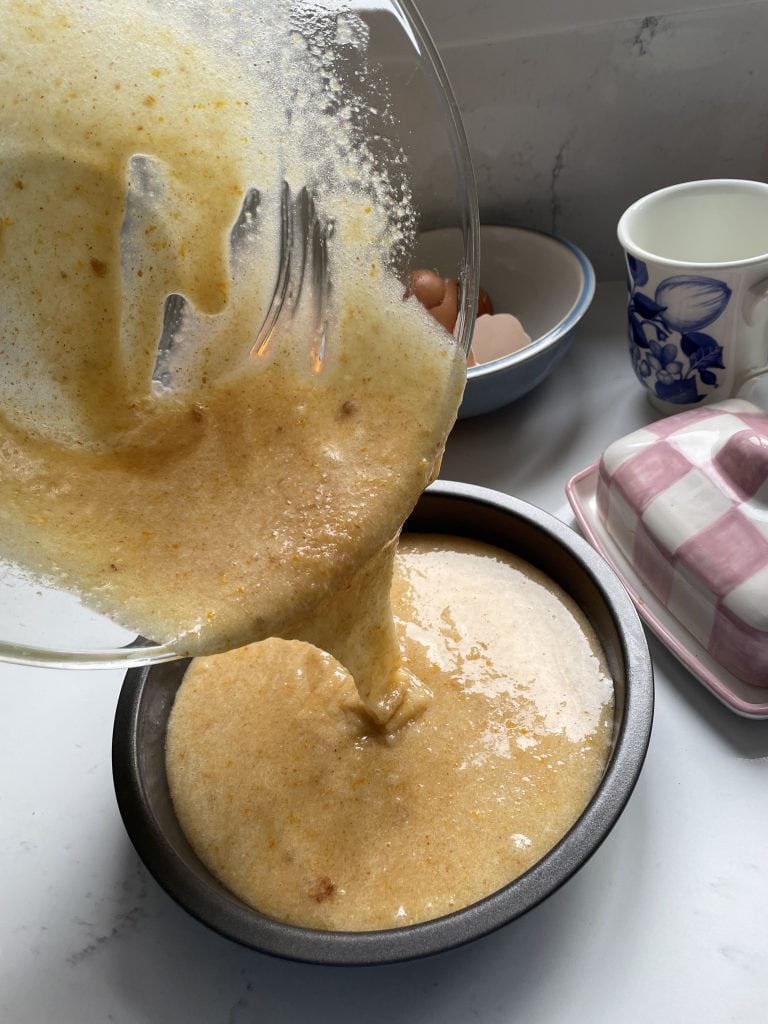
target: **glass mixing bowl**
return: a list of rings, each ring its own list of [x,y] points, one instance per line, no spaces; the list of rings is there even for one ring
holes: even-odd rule
[[[286,25],[295,42],[311,55],[324,82],[328,111],[348,123],[351,136],[358,139],[368,155],[363,165],[373,182],[385,176],[397,225],[397,239],[390,247],[390,264],[406,288],[410,272],[418,266],[414,255],[418,233],[437,228],[459,228],[462,244],[442,272],[459,279],[459,310],[454,335],[457,344],[468,352],[477,302],[479,226],[474,177],[458,108],[442,65],[420,15],[410,0],[359,0],[345,4],[336,0],[302,1],[286,6]],[[179,658],[172,646],[154,643],[123,628],[56,584],[40,582],[11,561],[0,560],[0,660],[42,666],[79,668],[142,665]],[[273,204],[277,244],[264,254],[273,270],[274,290],[264,297],[260,324],[253,325],[258,344],[268,338],[282,317],[290,316],[301,289],[314,291],[315,316],[320,323],[330,288],[327,255],[328,225],[317,212],[323,186],[292,189],[287,175],[260,194],[255,188],[244,197],[242,210],[230,236],[233,254],[248,238],[258,207]],[[183,317],[183,297],[169,294],[164,303],[163,333],[158,341],[154,379],[163,387],[171,381],[174,334]],[[241,60],[260,44],[254,27],[260,5],[253,3],[226,12],[227,29]],[[194,31],[204,37],[215,18],[210,0],[192,0],[179,6],[168,0],[149,0],[156,12],[174,9],[174,17],[187,17]],[[155,187],[145,155],[138,154],[131,161],[135,180],[148,179],[147,194]],[[279,148],[280,140],[272,137],[266,145]],[[2,484],[0,480],[0,517],[3,511]]]

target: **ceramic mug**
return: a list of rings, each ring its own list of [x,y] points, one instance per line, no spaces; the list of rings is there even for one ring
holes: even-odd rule
[[[618,236],[627,261],[629,294],[628,313],[630,350],[635,374],[648,391],[651,404],[668,414],[733,396],[768,369],[768,183],[731,179],[716,179],[678,184],[646,195],[627,209],[618,223]]]

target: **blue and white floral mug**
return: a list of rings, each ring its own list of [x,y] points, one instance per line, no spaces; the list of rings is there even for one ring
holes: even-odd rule
[[[735,396],[745,385],[768,371],[768,183],[731,179],[716,179],[678,184],[647,195],[628,208],[618,223],[618,236],[626,256],[629,289],[628,318],[630,351],[636,376],[648,390],[651,403],[666,414]]]

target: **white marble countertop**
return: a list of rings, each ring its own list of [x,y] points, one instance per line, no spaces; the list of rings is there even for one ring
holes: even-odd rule
[[[122,674],[115,672],[52,672],[0,664],[0,1021],[4,1024],[245,1024],[249,1022],[456,1022],[559,1024],[563,1022],[677,1022],[757,1024],[768,1019],[768,722],[742,720],[720,704],[652,638],[657,690],[656,716],[649,755],[637,789],[614,831],[590,862],[559,892],[520,920],[484,940],[429,960],[378,968],[327,968],[283,962],[241,948],[205,929],[174,904],[144,870],[124,832],[113,795],[110,759],[111,725]],[[449,441],[442,476],[498,488],[568,518],[564,489],[567,478],[596,458],[608,442],[654,418],[631,373],[624,337],[622,285],[603,285],[567,356],[547,382],[505,411],[459,424]]]

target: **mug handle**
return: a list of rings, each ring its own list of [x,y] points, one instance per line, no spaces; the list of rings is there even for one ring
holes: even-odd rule
[[[768,374],[768,276],[748,288],[743,301],[742,309],[744,318],[747,324],[752,327],[759,327],[761,323],[766,327],[763,337],[762,365],[758,365],[748,368],[737,389],[738,397],[747,397],[742,393],[747,387]]]
[[[743,316],[749,326],[754,326],[760,321],[768,318],[768,276],[748,288],[743,303]]]

